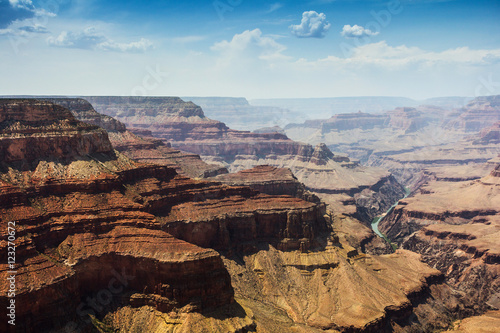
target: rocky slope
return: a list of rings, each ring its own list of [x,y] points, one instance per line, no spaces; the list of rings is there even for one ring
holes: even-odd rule
[[[171,148],[170,144],[165,143],[161,140],[153,138],[150,131],[144,131],[136,130],[139,136],[127,130],[126,125],[109,116],[96,112],[92,105],[86,100],[79,98],[43,98],[42,100],[51,102],[69,109],[78,120],[101,127],[107,131],[109,136],[110,141],[115,149],[129,157],[139,162],[159,164],[175,168],[178,173],[191,177],[198,178],[204,178],[214,176],[219,174],[228,173],[225,168],[203,162],[199,156],[195,154],[184,153],[176,149]]]
[[[457,311],[462,316],[479,314],[491,308],[496,309],[500,308],[500,283],[499,274],[500,250],[498,242],[500,235],[500,218],[498,210],[500,206],[500,163],[491,171],[490,175],[474,181],[457,182],[434,181],[422,187],[414,196],[405,199],[379,224],[379,229],[406,249],[422,254],[422,260],[444,273],[447,283],[460,295],[461,304]]]
[[[500,144],[500,121],[496,122],[492,126],[484,128],[479,134],[479,138],[473,143],[477,144],[489,144],[491,143],[496,144]]]
[[[262,193],[274,195],[288,195],[301,198],[307,201],[315,202],[319,202],[319,198],[310,192],[306,190],[305,186],[294,176],[290,169],[286,168],[278,168],[267,165],[260,165],[251,169],[243,170],[236,173],[230,173],[216,176],[212,179],[222,183],[235,186],[248,186]]]
[[[400,332],[409,332],[412,326],[410,318],[418,318],[423,324],[431,314],[444,326],[448,321],[445,304],[432,305],[432,289],[442,290],[441,273],[420,262],[418,255],[404,250],[383,256],[363,254],[359,236],[345,232],[355,220],[349,217],[324,220],[324,205],[285,195],[275,196],[259,193],[249,187],[223,185],[219,183],[191,179],[177,174],[173,168],[136,162],[113,150],[104,130],[76,120],[68,110],[47,101],[1,101],[1,146],[4,153],[0,172],[0,216],[2,227],[0,248],[7,248],[7,221],[16,221],[17,305],[17,329],[28,332],[91,330],[134,332],[190,331],[205,332],[317,332],[324,330],[343,332],[376,332],[398,327]],[[2,305],[7,299],[9,267],[3,262],[0,267],[0,296]],[[274,170],[283,180],[290,176],[287,170]],[[62,143],[66,150],[54,149],[54,143]],[[7,331],[6,321],[2,321],[2,331]],[[427,304],[424,312],[418,304]]]
[[[136,308],[148,306],[164,313],[183,308],[182,312],[201,311],[234,303],[230,276],[217,252],[197,245],[228,249],[240,243],[242,236],[248,241],[264,238],[283,248],[306,248],[325,227],[321,205],[290,197],[276,197],[260,194],[246,187],[230,187],[214,183],[193,180],[178,175],[174,169],[164,166],[138,163],[113,150],[104,129],[77,121],[66,108],[44,101],[22,100],[1,100],[0,105],[0,149],[2,156],[0,179],[0,218],[2,222],[1,247],[7,249],[7,225],[10,220],[16,224],[16,301],[19,305],[16,312],[16,330],[40,332],[51,328],[74,329],[88,327],[91,314],[100,318],[113,309],[129,306]],[[2,304],[7,301],[9,266],[4,262],[0,267]],[[248,328],[255,324],[246,315],[232,319],[235,325]],[[2,331],[7,331],[7,322],[2,320]]]
[[[498,144],[495,140],[495,128],[486,129],[500,119],[500,109],[497,96],[478,97],[460,109],[446,109],[430,105],[422,105],[415,108],[400,108],[380,114],[353,113],[345,115],[337,115],[329,119],[307,121],[302,124],[290,124],[285,129],[286,134],[293,139],[315,144],[321,142],[326,143],[331,150],[346,153],[350,156],[359,159],[363,165],[380,167],[390,171],[404,186],[415,189],[431,178],[427,176],[434,174],[434,168],[444,170],[455,169],[446,176],[452,179],[453,173],[460,172],[458,166],[465,166],[469,170],[473,170],[495,156],[500,152]],[[484,171],[474,178],[480,178],[488,174]],[[480,137],[476,137],[482,129],[484,132]]]
[[[498,111],[500,108],[500,95],[490,96],[479,97],[473,100],[464,107],[457,111],[461,114],[458,118],[451,121],[446,124],[447,127],[456,128],[468,132],[477,132],[494,123],[500,121],[500,115]]]
[[[445,333],[455,332],[458,333],[496,333],[500,325],[500,311],[489,311],[483,315],[464,319],[464,320],[457,321],[454,325],[453,329],[446,331]]]
[[[380,169],[363,167],[343,155],[334,154],[322,143],[315,147],[291,140],[284,135],[277,133],[254,133],[229,129],[225,124],[205,118],[202,110],[190,102],[182,104],[182,100],[173,97],[163,98],[143,98],[128,104],[128,99],[123,97],[89,97],[98,111],[112,116],[132,127],[151,131],[152,135],[169,143],[175,148],[202,156],[205,161],[225,167],[231,172],[237,172],[246,169],[250,169],[257,165],[269,165],[281,168],[288,166],[300,182],[304,183],[307,189],[319,195],[335,211],[358,216],[368,223],[373,217],[387,209],[396,200],[404,195],[404,190],[388,173]],[[361,213],[357,210],[356,202],[368,204]]]

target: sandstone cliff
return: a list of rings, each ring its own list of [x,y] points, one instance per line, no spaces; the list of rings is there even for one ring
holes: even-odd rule
[[[112,117],[96,112],[92,105],[86,100],[79,98],[42,98],[42,100],[51,102],[69,109],[78,120],[101,127],[107,131],[109,136],[110,141],[115,149],[129,157],[139,162],[159,164],[175,168],[177,172],[190,177],[199,178],[205,178],[228,172],[225,168],[203,162],[199,156],[194,154],[184,153],[171,147],[160,140],[152,138],[150,131],[137,131],[141,136],[136,135],[127,129],[125,125]]]
[[[335,211],[358,216],[368,223],[375,216],[381,213],[395,201],[404,195],[404,189],[386,172],[380,169],[361,167],[356,161],[352,161],[344,155],[334,154],[323,144],[313,146],[288,139],[285,135],[277,133],[254,133],[229,129],[225,124],[206,118],[202,110],[191,103],[183,103],[179,98],[142,98],[129,103],[129,99],[120,97],[90,97],[89,99],[99,111],[118,118],[130,127],[149,131],[152,135],[169,143],[175,148],[199,155],[207,162],[225,167],[231,172],[236,172],[259,165],[269,165],[280,168],[288,167],[307,190],[319,195]],[[362,207],[360,211],[355,203],[366,203],[368,207]],[[355,194],[362,199],[354,198]]]
[[[495,137],[495,128],[490,132],[486,128],[497,122],[500,116],[500,109],[498,105],[498,96],[477,97],[464,107],[458,109],[446,108],[430,105],[422,105],[414,108],[403,107],[380,114],[353,113],[346,115],[337,115],[332,118],[310,121],[300,124],[290,124],[284,130],[290,138],[313,144],[323,142],[334,151],[346,153],[351,157],[359,159],[363,165],[383,168],[390,171],[400,183],[414,190],[431,178],[435,171],[442,174],[444,169],[453,169],[446,175],[439,176],[451,178],[458,173],[468,174],[472,170],[476,180],[486,175],[475,170],[485,162],[500,153]],[[461,172],[458,166],[465,166],[468,170]],[[475,136],[482,130],[484,139]]]
[[[498,241],[500,226],[498,211],[500,204],[500,165],[497,165],[490,175],[479,180],[463,182],[434,181],[424,186],[413,196],[405,199],[381,222],[380,229],[390,238],[400,243],[402,247],[422,254],[422,260],[444,273],[446,283],[460,294],[460,303],[455,311],[460,317],[479,314],[492,307],[497,309],[500,305],[500,285],[498,264],[500,256]]]
[[[73,330],[89,326],[91,314],[99,319],[111,310],[128,305],[138,309],[150,305],[158,311],[167,312],[183,308],[183,312],[202,311],[230,304],[234,301],[230,278],[218,252],[189,243],[178,238],[188,239],[200,245],[228,249],[233,247],[244,234],[246,242],[263,238],[285,249],[306,248],[325,227],[321,206],[295,198],[260,195],[246,187],[230,187],[214,183],[193,180],[178,175],[174,169],[163,166],[138,163],[113,150],[105,130],[76,120],[67,109],[46,101],[22,100],[2,100],[0,112],[0,147],[2,154],[0,181],[0,217],[2,225],[1,248],[7,249],[7,222],[16,222],[16,293],[18,329],[29,332],[38,332],[54,328]],[[9,266],[4,262],[0,267],[2,305],[7,299]],[[233,318],[235,326],[252,327],[253,323],[246,316]],[[261,228],[268,231],[262,234],[254,232]],[[2,321],[2,330],[7,331],[6,321]],[[178,237],[174,237],[165,230],[175,232]]]

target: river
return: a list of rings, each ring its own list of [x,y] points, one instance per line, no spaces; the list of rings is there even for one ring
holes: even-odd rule
[[[372,229],[378,236],[383,238],[391,244],[392,244],[388,238],[383,234],[379,231],[378,226],[379,224],[399,202],[401,200],[407,197],[411,193],[410,189],[405,187],[405,196],[397,201],[383,214],[373,219],[371,225]]]

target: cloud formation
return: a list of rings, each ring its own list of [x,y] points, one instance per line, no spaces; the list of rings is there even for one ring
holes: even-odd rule
[[[59,36],[55,37],[51,36],[46,40],[49,46],[68,48],[72,48],[92,50],[114,51],[121,52],[143,52],[153,47],[153,43],[142,37],[140,41],[128,43],[118,43],[110,39],[98,32],[92,26],[80,32],[71,32],[63,31]]]
[[[260,29],[255,29],[251,31],[247,30],[242,33],[234,35],[231,41],[223,41],[215,43],[211,48],[212,51],[216,51],[222,54],[226,58],[239,58],[246,57],[257,58],[261,60],[278,60],[286,58],[282,53],[286,48],[285,46],[276,42],[274,38],[267,36],[263,36]]]
[[[361,26],[355,25],[354,26],[348,25],[344,25],[341,35],[347,38],[361,38],[375,36],[379,34],[379,32],[374,32],[369,29],[366,29]]]
[[[291,25],[289,28],[291,29],[291,33],[297,37],[302,38],[324,38],[331,25],[326,19],[326,15],[323,13],[318,14],[316,11],[305,11],[302,15],[301,25]]]
[[[343,66],[343,68],[360,68],[360,66],[367,66],[389,70],[413,69],[418,68],[423,70],[432,68],[441,69],[448,67],[457,69],[457,66],[469,67],[488,66],[500,62],[500,49],[485,50],[485,49],[474,50],[467,47],[462,47],[436,52],[424,50],[418,47],[409,47],[405,45],[393,46],[388,45],[386,41],[380,41],[380,42],[368,44],[354,48],[351,56],[347,58],[343,58],[332,56],[318,60],[316,64]]]
[[[32,26],[27,26],[15,27],[4,29],[0,29],[0,36],[19,36],[26,37],[30,34],[42,34],[49,33],[48,29],[44,26],[42,25],[36,24]]]
[[[12,23],[16,21],[32,18],[36,15],[36,11],[31,1],[32,0],[0,0],[0,29],[6,28]]]

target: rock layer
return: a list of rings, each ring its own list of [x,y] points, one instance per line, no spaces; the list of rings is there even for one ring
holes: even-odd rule
[[[231,130],[222,123],[206,118],[201,110],[194,107],[192,103],[181,104],[182,100],[173,98],[143,98],[136,102],[127,105],[128,98],[89,98],[101,112],[114,116],[131,127],[147,130],[154,136],[168,142],[175,148],[202,156],[205,161],[225,167],[232,173],[262,165],[270,165],[274,167],[289,167],[298,180],[304,184],[307,190],[319,195],[334,210],[350,214],[356,214],[368,223],[376,215],[381,213],[395,201],[404,195],[404,191],[387,172],[379,169],[362,167],[345,156],[332,153],[324,143],[313,146],[290,140],[285,135],[277,133],[255,133]],[[356,202],[369,204],[364,213],[357,213]],[[355,200],[354,196],[366,189],[361,200]],[[379,192],[378,189],[387,189],[391,187],[392,191]]]
[[[136,131],[140,136],[136,135],[127,129],[125,125],[112,117],[98,113],[88,101],[80,98],[47,98],[41,99],[68,108],[78,120],[101,127],[107,131],[109,136],[110,141],[115,149],[129,157],[139,162],[159,164],[175,168],[178,173],[191,177],[198,178],[204,178],[214,176],[220,174],[227,173],[226,169],[215,165],[211,165],[203,162],[199,156],[194,154],[185,153],[172,148],[170,144],[166,144],[162,141],[151,137],[151,131]]]
[[[491,307],[496,308],[500,307],[500,281],[499,277],[500,249],[497,241],[500,234],[500,218],[497,211],[500,206],[500,181],[499,164],[488,176],[476,181],[460,182],[431,182],[421,188],[420,193],[400,201],[399,205],[379,225],[380,230],[393,240],[398,241],[404,248],[422,254],[422,260],[444,273],[446,283],[460,294],[460,304],[454,311],[460,317],[479,314]]]
[[[88,327],[89,314],[101,317],[114,308],[129,305],[133,307],[151,306],[160,312],[183,308],[187,311],[200,311],[233,303],[233,293],[229,276],[218,253],[174,237],[167,230],[201,245],[210,244],[214,247],[231,248],[242,236],[247,240],[265,239],[283,245],[283,249],[306,248],[325,227],[321,205],[286,196],[278,197],[260,194],[247,187],[231,187],[217,183],[194,180],[178,175],[173,168],[136,162],[113,150],[105,130],[77,121],[68,110],[46,101],[3,100],[0,114],[2,133],[1,148],[10,154],[3,160],[0,175],[0,217],[2,224],[1,247],[7,251],[7,222],[16,222],[16,300],[21,304],[16,311],[17,328],[29,332],[58,328],[73,330]],[[9,267],[4,262],[0,267],[0,296],[2,304],[7,301]],[[45,145],[47,137],[69,151],[63,153]],[[20,148],[29,139],[37,149],[27,153]],[[219,231],[211,235],[204,232],[214,226],[214,220],[218,223]],[[31,156],[21,164],[13,156]],[[255,232],[261,227],[268,232],[261,235]],[[2,321],[2,330],[7,330],[6,321]]]

